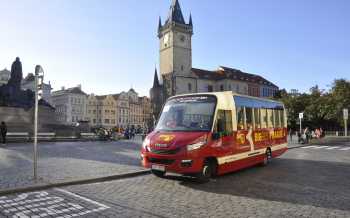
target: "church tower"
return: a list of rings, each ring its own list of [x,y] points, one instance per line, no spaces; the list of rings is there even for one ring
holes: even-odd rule
[[[192,66],[192,46],[193,24],[191,14],[188,23],[185,22],[181,8],[178,0],[173,0],[170,8],[168,18],[163,25],[160,17],[159,19],[158,36],[160,43],[159,47],[160,49],[160,74],[163,80],[163,84],[165,89],[165,94],[166,98],[177,94],[196,92],[196,81],[191,72]]]

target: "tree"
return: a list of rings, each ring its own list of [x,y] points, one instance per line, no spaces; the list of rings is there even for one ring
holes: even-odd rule
[[[304,112],[304,118],[303,120],[304,126],[308,126],[312,128],[316,128],[321,127],[325,129],[339,129],[343,124],[343,117],[342,112],[344,108],[350,108],[350,82],[344,79],[338,79],[333,82],[331,89],[328,92],[320,89],[317,85],[310,88],[310,93],[303,93],[298,95],[294,95],[283,90],[277,92],[274,98],[283,102],[287,110],[288,122],[288,126],[294,130],[298,129],[298,115],[300,112]]]

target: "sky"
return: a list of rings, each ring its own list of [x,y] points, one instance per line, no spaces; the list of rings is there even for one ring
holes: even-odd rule
[[[159,45],[157,35],[158,19],[160,15],[164,23],[172,0],[0,0],[0,71],[4,68],[10,69],[12,63],[18,55],[22,62],[24,75],[34,71],[35,65],[40,64],[45,72],[45,82],[50,81],[55,91],[63,86],[70,87],[80,84],[86,93],[103,94],[113,94],[133,88],[141,95],[148,95],[153,82],[154,69],[159,66]],[[193,45],[193,67],[210,70],[214,70],[221,66],[232,67],[247,72],[261,75],[281,88],[305,91],[315,85],[327,90],[335,78],[350,78],[350,0],[232,0],[179,0],[185,18],[188,22],[189,14],[192,13],[194,26]]]

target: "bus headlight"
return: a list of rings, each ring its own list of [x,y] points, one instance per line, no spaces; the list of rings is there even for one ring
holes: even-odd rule
[[[142,146],[144,150],[148,152],[149,151],[150,141],[148,138],[146,138],[143,143]]]
[[[202,140],[202,141],[197,142],[193,144],[187,145],[187,151],[191,151],[196,150],[200,148],[206,144],[207,142],[206,140]]]

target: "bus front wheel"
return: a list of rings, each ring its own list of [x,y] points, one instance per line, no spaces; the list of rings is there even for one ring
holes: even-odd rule
[[[151,170],[152,174],[160,178],[164,178],[165,176],[165,172],[161,171],[153,170]]]
[[[200,183],[204,183],[209,182],[210,178],[214,175],[215,172],[214,165],[211,161],[207,160],[205,160],[203,166],[202,171],[197,175],[197,179]]]

